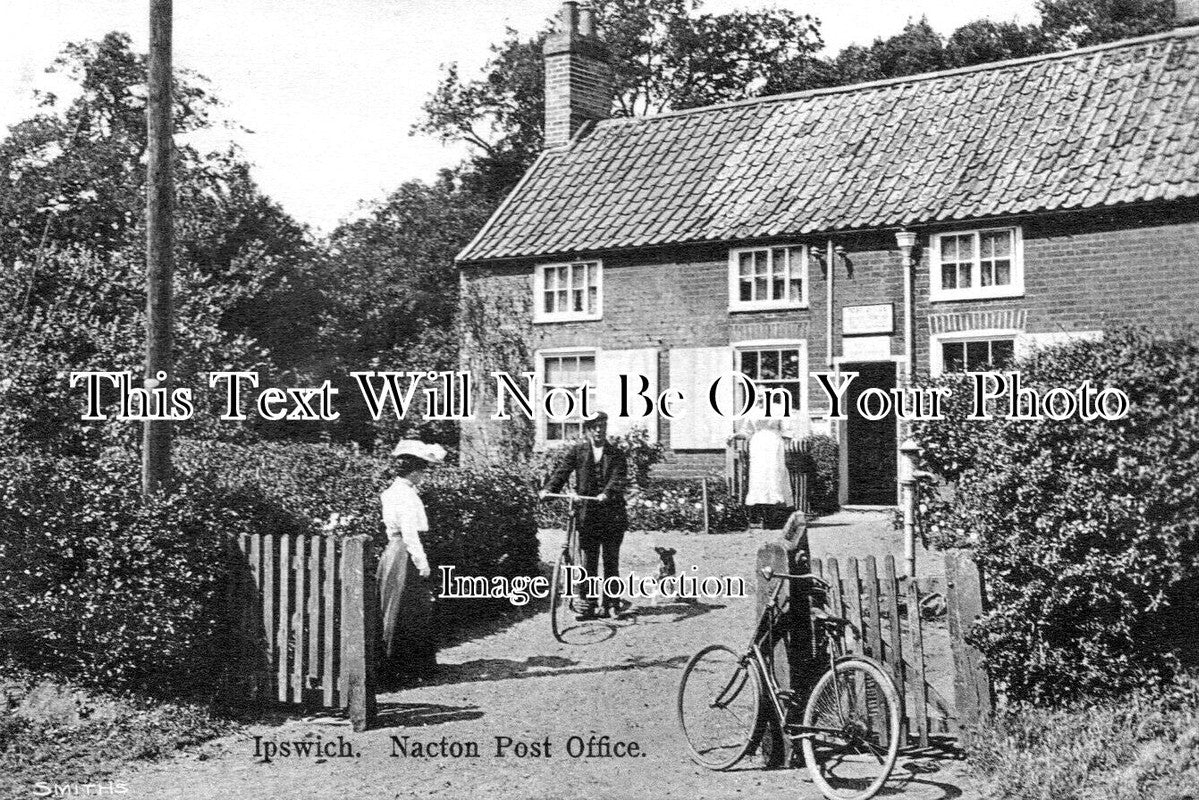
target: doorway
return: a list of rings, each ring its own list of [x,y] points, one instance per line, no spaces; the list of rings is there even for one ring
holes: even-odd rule
[[[897,370],[894,361],[879,361],[841,364],[841,372],[857,372],[858,376],[849,386],[846,392],[846,428],[847,500],[849,505],[895,505],[897,501],[897,456],[896,451],[897,421],[894,412],[879,420],[866,419],[858,411],[858,399],[863,392],[875,387],[887,392],[896,386]]]

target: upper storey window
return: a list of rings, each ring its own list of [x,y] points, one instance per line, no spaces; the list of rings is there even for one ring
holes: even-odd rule
[[[1020,228],[1015,228],[996,229],[934,234],[931,240],[931,301],[938,301],[1019,296],[1024,294]]]
[[[808,305],[808,248],[804,246],[779,246],[771,247],[734,249],[730,252],[729,269],[729,309],[735,311],[803,308]]]
[[[534,308],[534,322],[588,320],[597,320],[602,318],[602,265],[597,260],[559,264],[539,265],[536,269],[534,279],[535,303]]]

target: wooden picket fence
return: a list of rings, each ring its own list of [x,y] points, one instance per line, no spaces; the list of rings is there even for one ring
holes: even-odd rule
[[[955,679],[955,702],[953,712],[945,698],[927,681],[926,622],[921,615],[921,593],[916,581],[897,575],[894,555],[883,558],[881,575],[876,557],[812,560],[812,570],[830,585],[827,612],[851,621],[854,631],[845,630],[843,644],[847,652],[857,652],[881,662],[891,675],[898,690],[905,718],[901,726],[902,746],[914,740],[922,747],[928,746],[930,734],[961,734],[991,708],[990,683],[980,666],[977,652],[965,642],[965,635],[981,608],[978,596],[979,584],[960,577],[969,574],[966,563],[952,569],[947,602],[949,632]]]
[[[240,534],[236,543],[245,560],[245,567],[229,586],[243,641],[253,650],[239,661],[246,666],[239,676],[242,692],[251,699],[328,708],[346,708],[356,731],[368,727],[375,714],[374,652],[377,603],[368,556],[369,538],[366,534],[342,538],[304,534]]]
[[[793,495],[797,502],[796,508],[808,514],[810,510],[809,486],[811,481],[810,441],[802,439],[790,439],[785,441],[785,461],[789,473]],[[743,503],[748,487],[749,461],[749,439],[739,436],[734,438],[726,451],[726,479],[730,496]]]

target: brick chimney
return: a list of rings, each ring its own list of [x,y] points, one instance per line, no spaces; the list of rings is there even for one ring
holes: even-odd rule
[[[1174,4],[1175,10],[1175,24],[1178,26],[1186,26],[1199,24],[1199,0],[1175,0]]]
[[[544,143],[547,148],[566,145],[585,123],[610,117],[613,98],[613,77],[609,50],[596,34],[594,10],[589,6],[580,7],[578,2],[568,0],[562,4],[556,31],[547,38],[544,47],[545,71],[545,120]]]

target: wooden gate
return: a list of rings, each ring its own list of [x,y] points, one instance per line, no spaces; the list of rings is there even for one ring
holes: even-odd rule
[[[375,716],[374,641],[377,606],[373,574],[367,562],[369,536],[363,535],[340,538],[308,534],[241,534],[236,544],[244,557],[244,565],[231,582],[232,605],[245,642],[253,651],[240,660],[246,666],[238,677],[241,691],[253,700],[347,709],[355,730],[366,729]]]
[[[828,613],[848,619],[857,633],[846,629],[843,644],[846,651],[860,653],[881,662],[894,680],[904,712],[904,723],[901,727],[902,745],[914,738],[922,747],[928,745],[930,735],[955,732],[955,719],[943,695],[928,681],[924,622],[921,617],[921,595],[916,581],[897,577],[895,557],[888,555],[883,559],[881,574],[875,557],[838,559],[812,560],[812,571],[829,583]]]
[[[982,655],[967,639],[973,623],[984,611],[984,589],[981,571],[965,551],[950,551],[945,553],[947,596],[947,622],[952,650],[954,669],[954,692],[960,735],[967,738],[975,726],[991,714],[994,709],[994,689],[982,662]]]
[[[785,609],[783,634],[776,639],[775,671],[781,686],[807,693],[816,677],[828,668],[824,642],[816,641],[814,618],[822,612],[847,619],[853,627],[843,631],[843,650],[863,654],[881,662],[893,679],[899,693],[904,717],[901,725],[902,745],[928,746],[931,737],[948,734],[963,738],[993,709],[993,693],[979,653],[966,640],[971,626],[982,610],[982,594],[978,571],[964,553],[946,554],[947,597],[930,620],[923,617],[924,597],[916,580],[897,576],[895,556],[887,555],[880,563],[875,557],[836,559],[808,559],[806,528],[797,514],[788,524],[783,541],[764,543],[757,552],[757,568],[768,566],[776,572],[803,572],[809,569],[830,584],[826,606],[817,606],[798,583],[778,597]],[[780,764],[789,762],[789,744],[776,735],[767,738],[767,762]],[[774,584],[759,575],[757,615],[773,592]],[[945,698],[951,693],[953,705]]]

